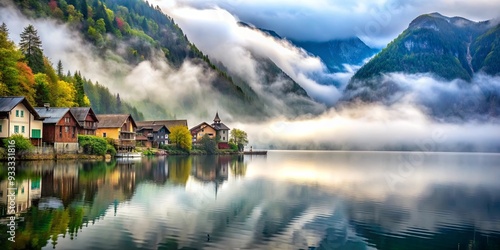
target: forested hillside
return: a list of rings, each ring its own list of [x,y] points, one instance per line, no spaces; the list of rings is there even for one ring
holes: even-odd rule
[[[21,41],[18,47],[9,38],[9,28],[3,23],[0,27],[0,96],[25,96],[33,106],[42,106],[47,103],[54,107],[79,107],[92,106],[96,113],[129,113],[139,120],[143,119],[143,114],[139,112],[129,104],[119,100],[119,95],[115,96],[110,93],[108,89],[98,84],[94,84],[89,80],[85,79],[79,72],[70,72],[64,73],[64,67],[61,61],[58,62],[55,70],[48,58],[43,55],[42,42],[39,37],[35,28],[31,25],[27,26],[21,35]]]

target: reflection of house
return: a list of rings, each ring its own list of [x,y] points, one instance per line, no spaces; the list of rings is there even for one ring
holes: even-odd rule
[[[9,181],[7,180],[0,182],[0,203],[6,206],[4,208],[2,205],[2,211],[0,211],[0,216],[11,214],[9,210],[11,210],[9,207],[9,199],[12,200],[8,195],[9,195],[11,191],[14,192],[15,196],[11,196],[15,202],[16,206],[15,209],[15,213],[19,213],[27,210],[32,205],[32,201],[41,197],[41,178],[35,178],[33,179],[29,179],[18,182],[16,182],[15,190],[11,190],[7,189],[12,187],[9,185]]]
[[[56,197],[60,199],[65,206],[69,205],[78,193],[78,173],[79,169],[77,165],[71,162],[58,162],[57,166],[51,171],[45,172],[42,175],[44,185],[42,191],[42,197]]]
[[[69,110],[69,108],[54,108],[48,106],[44,107],[36,107],[35,109],[40,116],[44,118],[43,125],[43,142],[54,146],[55,152],[74,152],[78,151],[78,137],[77,139],[79,125],[76,119]]]
[[[98,121],[99,119],[98,128],[95,135],[99,136],[113,139],[115,146],[119,149],[126,150],[130,150],[135,148],[136,141],[135,139],[137,126],[134,120],[130,114],[99,114],[97,117]]]
[[[168,143],[168,135],[171,133],[165,125],[150,125],[140,126],[141,122],[138,122],[138,126],[136,140],[138,142],[143,146],[148,147],[159,147],[160,145],[164,145]]]
[[[204,135],[208,135],[210,139],[216,139],[216,134],[217,132],[212,126],[205,122],[202,123],[190,129],[190,133],[191,133],[193,143],[197,143],[200,139],[201,140]]]
[[[137,123],[138,127],[150,127],[154,126],[161,125],[165,126],[168,132],[168,133],[165,134],[166,138],[165,138],[169,145],[170,142],[168,136],[168,135],[172,129],[172,127],[178,126],[182,126],[188,129],[187,120],[155,120],[153,121],[142,121]]]
[[[96,131],[98,126],[98,121],[97,117],[91,107],[74,107],[69,109],[71,110],[70,111],[78,121],[80,128],[78,134],[85,135],[96,135]]]
[[[29,103],[25,97],[0,97],[0,138],[6,138],[16,134],[21,134],[26,138],[30,138],[34,145],[41,145],[43,126],[42,119],[33,107]]]

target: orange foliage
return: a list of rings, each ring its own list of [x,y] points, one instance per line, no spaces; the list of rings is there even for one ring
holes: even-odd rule
[[[19,71],[19,79],[20,87],[19,89],[21,93],[17,93],[15,94],[25,95],[28,100],[31,104],[35,104],[35,79],[33,73],[31,69],[26,63],[22,62],[17,62],[17,68]]]

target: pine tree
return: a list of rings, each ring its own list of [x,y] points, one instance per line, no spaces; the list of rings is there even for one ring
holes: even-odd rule
[[[4,23],[3,22],[1,26],[0,24],[0,32],[3,33],[7,36],[8,36],[8,33],[9,31],[6,24]]]
[[[33,73],[37,73],[44,72],[45,68],[44,63],[44,59],[41,40],[37,33],[37,30],[30,23],[24,30],[21,34],[21,40],[19,45],[20,49],[24,55],[28,65],[33,71]]]
[[[59,60],[57,66],[57,73],[60,79],[61,78],[63,77],[63,66],[61,60]]]
[[[80,72],[75,72],[74,79],[75,79],[74,88],[76,92],[74,102],[78,104],[77,105],[81,107],[85,106],[84,99],[85,101],[85,94],[83,84],[83,80],[81,76]]]
[[[117,111],[118,113],[122,113],[123,111],[122,104],[119,94],[119,92],[116,97],[116,101]]]
[[[88,9],[87,2],[86,0],[82,0],[80,3],[80,11],[82,14],[85,20],[88,18]]]

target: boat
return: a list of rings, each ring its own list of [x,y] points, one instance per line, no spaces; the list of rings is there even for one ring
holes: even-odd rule
[[[244,151],[243,154],[248,155],[267,155],[267,151]]]
[[[118,152],[115,156],[115,157],[120,158],[138,158],[142,157],[142,153],[140,152]]]

